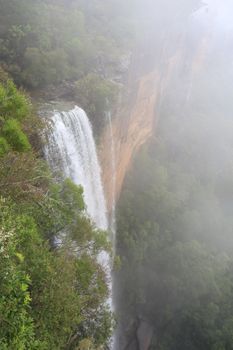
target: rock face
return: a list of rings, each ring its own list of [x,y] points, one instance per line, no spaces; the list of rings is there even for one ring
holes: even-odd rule
[[[190,48],[187,42],[187,37],[183,34],[174,39],[170,37],[161,44],[160,53],[158,58],[158,48],[149,45],[134,54],[129,71],[128,83],[126,84],[125,91],[119,110],[113,116],[112,131],[108,125],[101,136],[100,157],[103,173],[102,175],[108,209],[111,211],[113,201],[118,199],[120,194],[125,176],[134,156],[139,149],[153,134],[160,116],[161,106],[164,102],[167,94],[182,81],[185,93],[184,101],[188,101],[191,93],[193,81],[202,68],[211,45],[211,40],[209,32],[201,33],[199,40]],[[114,146],[115,170],[115,179],[113,182],[113,169],[112,165],[113,150],[112,143]],[[115,182],[115,191],[112,189]]]
[[[130,332],[128,337],[123,337],[120,339],[118,339],[118,343],[116,349],[117,350],[149,350],[154,333],[154,329],[153,325],[149,322],[143,319],[138,318],[138,319],[134,321],[132,325],[131,324],[129,328],[131,328]],[[125,329],[126,331],[127,327],[127,325]]]
[[[112,145],[111,135],[113,138],[116,175],[115,189],[116,199],[119,196],[126,173],[131,163],[132,158],[135,153],[146,140],[151,136],[154,124],[156,123],[156,108],[159,96],[159,82],[160,78],[158,72],[152,71],[136,81],[135,82],[135,86],[132,92],[134,96],[130,96],[129,99],[130,103],[122,108],[118,113],[117,117],[113,118],[112,133],[110,132],[109,127],[107,127],[102,138],[101,151],[101,158],[103,173],[103,181],[105,189],[108,206],[109,209],[114,199],[113,183],[112,178],[113,176],[111,164],[112,152],[111,143]]]
[[[130,92],[125,96],[121,107],[113,117],[112,130],[107,126],[102,136],[101,153],[101,158],[103,173],[103,179],[108,207],[110,211],[114,197],[111,161],[112,157],[111,140],[111,134],[115,146],[116,192],[116,199],[119,198],[125,176],[137,151],[152,136],[160,118],[166,113],[166,106],[170,96],[173,103],[172,107],[182,111],[183,106],[192,108],[192,94],[200,85],[202,81],[201,77],[208,65],[212,62],[211,58],[219,49],[219,37],[216,38],[209,27],[205,28],[197,33],[194,25],[194,30],[190,29],[190,33],[181,35],[171,39],[171,36],[151,52],[149,48],[136,53],[136,57],[131,65],[126,91]],[[120,311],[117,339],[119,346],[116,350],[149,350],[151,345],[159,336],[155,327],[146,313],[141,314],[142,318],[138,320],[138,315],[127,314],[122,317]],[[116,303],[121,312],[121,298],[127,298],[127,294],[119,297]],[[228,46],[228,37],[221,44]],[[143,66],[142,61],[147,62],[148,66]],[[173,137],[179,137],[174,130]],[[171,107],[168,112],[171,113]]]
[[[130,166],[133,157],[143,144],[151,137],[159,119],[161,102],[171,79],[175,77],[184,59],[184,53],[179,48],[171,57],[166,58],[165,62],[159,64],[146,71],[140,76],[132,79],[133,74],[131,70],[128,86],[126,89],[128,93],[121,105],[122,106],[113,117],[112,130],[107,126],[101,138],[100,153],[103,174],[102,175],[108,209],[111,210],[114,199],[118,199],[120,194],[125,176]],[[202,57],[199,51],[195,56],[193,62],[193,70],[194,74]],[[113,169],[111,165],[113,155],[115,159],[115,180],[113,184]],[[203,56],[203,42],[201,48]],[[195,63],[197,58],[199,63]],[[115,182],[115,191],[113,188]],[[114,155],[112,154],[114,147]]]
[[[153,326],[152,326],[146,321],[141,320],[140,324],[137,331],[137,337],[139,345],[139,349],[142,350],[148,350],[151,344],[151,341],[153,336],[154,330]]]

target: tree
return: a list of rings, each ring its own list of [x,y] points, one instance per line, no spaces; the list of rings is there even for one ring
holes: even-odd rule
[[[97,134],[99,133],[103,126],[105,122],[105,115],[108,110],[112,108],[116,102],[118,94],[118,89],[117,85],[109,81],[104,79],[98,75],[90,73],[82,79],[78,80],[76,84],[75,93],[77,100],[79,104],[88,114],[92,121]]]

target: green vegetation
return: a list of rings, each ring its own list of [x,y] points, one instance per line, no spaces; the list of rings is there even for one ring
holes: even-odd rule
[[[130,0],[0,0],[0,268],[0,350],[60,350],[105,349],[112,334],[113,321],[111,312],[106,304],[109,295],[107,274],[98,261],[99,252],[111,251],[105,232],[96,229],[90,219],[84,215],[85,207],[82,189],[67,179],[59,184],[54,181],[46,164],[40,157],[41,145],[39,135],[45,123],[36,117],[29,99],[20,87],[32,92],[55,90],[64,85],[70,87],[63,95],[77,101],[88,113],[98,135],[103,126],[106,112],[115,106],[120,88],[113,81],[123,77],[122,58],[128,55],[136,41],[139,73],[157,63],[162,77],[167,75],[163,70],[178,45],[182,56],[182,37],[176,42],[176,31],[184,30],[184,20],[201,4],[199,0],[155,1],[159,10],[155,10],[154,1]],[[198,81],[192,75],[192,100],[188,109],[180,95],[187,95],[187,77],[181,70],[177,76],[185,88],[179,90],[175,83],[166,91],[166,97],[159,107],[161,115],[157,139],[148,144],[138,157],[125,185],[125,190],[119,204],[117,250],[121,258],[120,269],[117,273],[116,294],[120,329],[129,340],[135,336],[138,325],[143,319],[153,328],[150,350],[233,350],[233,328],[232,194],[233,178],[231,163],[213,151],[221,129],[226,137],[221,144],[222,149],[232,151],[232,129],[228,118],[232,107],[232,97],[226,99],[218,86],[218,80],[212,83],[210,99],[202,89],[213,75],[207,68]],[[233,62],[217,58],[215,62],[230,67]],[[230,74],[226,77],[216,74],[229,87]],[[193,66],[187,54],[185,65]],[[158,45],[150,45],[151,36]],[[219,101],[218,111],[213,101]]]
[[[30,88],[39,88],[51,84],[58,84],[65,80],[75,81],[92,71],[99,71],[104,67],[103,75],[119,63],[120,56],[125,52],[129,42],[130,30],[127,31],[127,14],[120,9],[114,1],[84,1],[80,0],[74,1],[63,0],[55,2],[47,0],[37,1],[22,0],[20,3],[15,0],[8,1],[0,0],[1,11],[0,18],[1,22],[0,35],[0,62],[6,71],[10,73],[16,82]],[[124,29],[124,35],[120,35],[121,25]]]
[[[9,151],[10,148],[6,140],[4,139],[6,138],[0,137],[0,156],[2,156]]]
[[[46,90],[45,96],[53,99],[56,92],[62,90],[61,97],[65,97],[76,101],[82,108],[86,109],[92,121],[96,133],[98,134],[105,121],[105,112],[114,108],[118,93],[117,85],[110,82],[115,79],[119,82],[126,68],[124,62],[138,41],[144,42],[145,34],[159,32],[159,25],[164,21],[163,26],[170,25],[172,21],[178,21],[199,5],[200,0],[192,0],[184,2],[183,0],[176,1],[177,5],[171,4],[164,6],[164,2],[157,0],[157,5],[160,11],[155,11],[155,6],[150,10],[150,1],[134,0],[127,1],[121,0],[78,0],[74,1],[66,0],[53,1],[49,0],[34,1],[30,0],[9,0],[0,0],[0,65],[14,80],[17,86],[22,86],[30,91]],[[164,16],[164,9],[168,8],[170,9],[169,16]],[[0,81],[2,75],[0,67]],[[173,16],[176,10],[177,16]]]
[[[112,77],[119,74],[122,57],[128,54],[133,42],[133,28],[128,17],[131,9],[120,0],[119,5],[114,1],[99,0],[95,1],[87,1],[79,0],[75,1],[63,0],[56,1],[44,0],[39,1],[25,0],[20,1],[14,0],[0,0],[0,68],[0,82],[1,76],[5,77],[2,68],[13,78],[17,86],[22,86],[30,91],[48,91],[43,96],[53,99],[53,90],[56,97],[56,91],[62,90],[65,97],[75,101],[90,114],[97,135],[104,123],[106,111],[113,108],[118,92],[116,85],[111,83]],[[14,85],[10,85],[5,92],[0,90],[0,98],[3,104],[0,110],[0,116],[5,109],[11,111],[7,97],[8,93],[13,94]],[[16,95],[12,106],[20,105],[14,113],[21,115],[28,113],[20,109],[27,106],[22,99],[26,98],[19,94],[16,101]],[[18,115],[12,117],[19,120]]]
[[[12,82],[8,81],[0,85],[1,96],[0,101],[1,120],[0,135],[0,191],[1,195],[0,204],[0,349],[44,349],[76,349],[79,345],[90,344],[95,348],[105,345],[110,338],[113,325],[111,313],[106,303],[109,294],[106,272],[98,262],[98,256],[101,251],[110,249],[105,232],[97,230],[84,214],[83,188],[75,186],[69,178],[60,184],[54,183],[46,164],[38,157],[34,147],[34,138],[42,126],[35,118],[32,112],[29,100],[15,88]]]
[[[20,126],[17,120],[13,119],[8,119],[5,123],[2,129],[2,132],[6,140],[11,146],[15,151],[26,151],[30,150],[31,147],[27,137],[24,133],[20,128]]]
[[[18,91],[16,87],[11,80],[6,80],[4,79],[2,84],[0,86],[0,102],[1,100],[0,109],[0,114],[5,120],[8,118],[15,118],[20,121],[21,121],[27,117],[30,111],[30,105],[29,101],[24,94],[23,94],[19,91]]]
[[[232,92],[229,88],[232,81],[227,71],[230,63],[214,50],[214,64],[207,63],[192,79],[192,95],[187,103],[187,76],[174,78],[171,84],[167,89],[160,107],[160,120],[156,130],[156,136],[142,151],[135,160],[134,165],[127,179],[119,206],[118,220],[117,251],[121,258],[122,267],[117,276],[117,298],[121,336],[126,338],[126,344],[133,340],[140,324],[145,320],[153,330],[150,349],[163,350],[233,350],[232,327],[233,264],[232,255],[233,248],[232,225],[233,172],[232,165]],[[223,84],[218,84],[220,78]],[[216,61],[218,68],[216,75]]]
[[[121,326],[127,329],[129,340],[136,330],[127,325],[135,325],[134,320],[140,319],[145,320],[153,327],[153,336],[151,349],[171,350],[194,349],[198,350],[203,349],[232,349],[232,299],[233,287],[232,266],[233,262],[231,257],[232,241],[230,235],[232,224],[232,217],[223,210],[216,183],[207,185],[205,181],[201,184],[199,177],[186,171],[179,161],[176,165],[171,159],[171,152],[163,142],[160,140],[143,151],[135,164],[120,203],[118,223],[118,249],[122,262],[122,268],[117,276],[119,289],[118,293],[119,317]]]
[[[115,105],[117,101],[118,91],[118,86],[115,84],[102,78],[96,74],[90,74],[85,77],[77,82],[75,88],[75,94],[77,98],[78,103],[84,108],[90,118],[94,121],[94,125],[96,133],[99,134],[103,127],[105,122],[105,112],[112,108],[110,107]]]
[[[30,110],[31,108],[30,104],[27,99],[23,94],[24,93],[18,91],[12,81],[8,80],[0,84],[0,148],[0,156],[2,156],[10,150],[22,152],[30,151],[31,147],[27,136],[23,130],[25,123],[29,121],[29,119],[33,120]]]

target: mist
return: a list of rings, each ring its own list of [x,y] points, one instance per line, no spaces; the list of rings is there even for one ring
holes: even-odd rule
[[[233,1],[227,0],[0,0],[0,349],[76,350],[233,350],[233,60]]]
[[[140,14],[148,26],[140,45],[142,53],[139,67],[145,75],[153,71],[159,75],[161,82],[153,87],[159,90],[159,97],[154,110],[155,120],[152,137],[138,154],[134,155],[133,165],[126,178],[118,206],[117,250],[122,260],[122,267],[116,274],[115,292],[119,322],[116,349],[227,349],[232,347],[232,339],[224,332],[231,322],[231,313],[223,311],[224,305],[230,310],[231,288],[228,283],[232,277],[232,258],[233,246],[232,225],[233,165],[232,161],[233,143],[233,109],[232,80],[233,76],[232,55],[232,24],[233,4],[227,1],[209,1],[204,4],[192,2],[186,8],[181,1],[170,4],[148,2],[143,9],[139,7]]]

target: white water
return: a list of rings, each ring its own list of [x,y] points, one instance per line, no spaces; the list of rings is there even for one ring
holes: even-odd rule
[[[72,179],[75,184],[82,185],[84,192],[84,197],[87,208],[87,212],[93,220],[97,227],[103,229],[107,229],[108,225],[106,211],[106,207],[102,183],[101,180],[101,172],[97,156],[96,148],[91,126],[91,125],[85,112],[80,108],[76,106],[74,109],[68,112],[56,112],[52,118],[53,128],[51,135],[49,137],[49,143],[45,150],[46,157],[53,171],[61,171],[64,176]]]
[[[112,184],[111,182],[112,190],[112,196],[111,211],[109,219],[109,228],[111,233],[111,237],[113,250],[114,257],[115,256],[116,250],[116,165],[115,150],[115,146],[112,123],[112,118],[110,110],[106,115],[108,120],[110,133],[110,140],[109,145],[111,153],[111,162]],[[118,349],[116,334],[114,331],[109,347],[110,350],[114,350]],[[114,298],[112,295],[111,306],[113,312],[115,311]],[[112,284],[114,289],[114,279],[112,279]]]
[[[111,212],[110,216],[109,221],[110,230],[112,235],[112,244],[115,255],[116,237],[116,219],[115,215],[116,211],[116,171],[115,150],[115,146],[113,134],[112,121],[111,112],[108,112],[107,115],[110,131],[110,142],[111,158],[111,162],[112,182],[112,195]]]
[[[70,177],[76,185],[82,185],[84,192],[84,198],[87,208],[87,213],[93,220],[97,228],[108,230],[108,224],[106,206],[103,188],[101,180],[101,171],[98,160],[95,143],[92,131],[91,125],[85,112],[80,108],[76,106],[74,109],[68,112],[55,112],[52,119],[53,127],[49,139],[48,145],[45,150],[45,155],[53,172],[60,171],[65,178]],[[112,279],[111,274],[112,266],[112,262],[109,254],[103,251],[99,254],[98,259],[99,263],[103,266],[107,274],[109,283],[110,296],[107,303],[113,312],[112,289]],[[112,241],[115,245],[115,200],[113,204],[109,227],[112,235]],[[114,159],[111,165],[114,176],[115,176],[115,162]],[[113,178],[113,198],[115,198],[115,178]],[[112,155],[114,152],[114,145],[112,140],[111,147]],[[113,347],[113,338],[108,346],[111,348]],[[113,141],[112,134],[111,130],[111,138]],[[111,115],[109,120],[111,124]]]

